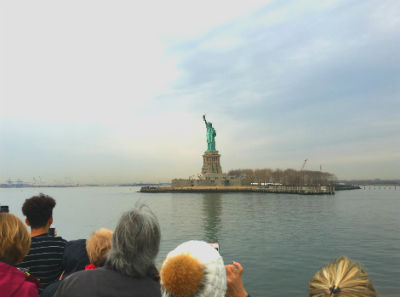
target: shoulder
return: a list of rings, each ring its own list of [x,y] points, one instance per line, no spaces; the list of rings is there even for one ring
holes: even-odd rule
[[[86,278],[87,274],[82,272],[87,272],[85,271],[79,271],[69,275],[61,281],[60,281],[55,293],[53,296],[55,297],[66,296],[75,296],[76,293],[80,291],[80,287],[84,286],[82,285],[88,283]]]
[[[61,237],[57,237],[47,235],[34,237],[33,236],[31,246],[29,252],[27,256],[29,256],[35,254],[41,253],[45,250],[42,249],[47,249],[53,251],[55,250],[60,251],[65,249],[66,243],[67,241]]]
[[[61,237],[59,236],[53,237],[55,236],[46,236],[48,237],[44,237],[41,242],[42,245],[49,245],[55,247],[57,247],[56,246],[65,248],[67,241]]]
[[[89,295],[94,296],[116,296],[120,297],[131,296],[152,296],[159,297],[161,293],[159,283],[147,277],[143,278],[136,278],[125,276],[113,270],[102,267],[97,269],[75,272],[62,281],[54,297],[75,296],[85,296]]]
[[[52,241],[61,243],[62,244],[65,246],[66,245],[68,241],[63,238],[60,236],[49,236],[49,239],[50,237]]]
[[[39,295],[37,285],[30,281],[24,281],[18,292],[17,296],[35,297],[39,297]]]
[[[60,236],[51,236],[47,234],[43,234],[38,236],[32,237],[32,245],[36,244],[37,245],[49,243],[58,243],[65,246],[67,242],[67,241]]]
[[[72,240],[66,241],[66,246],[79,246],[86,245],[86,239],[78,239],[76,240]]]
[[[96,269],[88,270],[83,270],[75,272],[67,276],[62,282],[64,284],[68,285],[72,284],[83,283],[85,284],[92,279],[93,279],[101,280],[101,278],[107,278],[109,274],[109,271],[101,268]]]
[[[77,239],[79,240],[66,241],[65,245],[65,249],[68,250],[74,251],[77,250],[86,249],[86,239]]]
[[[37,285],[27,279],[27,275],[23,272],[16,268],[8,264],[0,263],[0,270],[3,275],[3,280],[7,282],[7,285],[18,289],[15,292],[15,296],[34,297],[39,297]]]
[[[54,297],[69,296],[84,296],[88,294],[93,294],[91,295],[96,296],[95,291],[103,288],[108,281],[107,272],[99,268],[98,269],[78,271],[71,274],[61,281],[55,293]]]

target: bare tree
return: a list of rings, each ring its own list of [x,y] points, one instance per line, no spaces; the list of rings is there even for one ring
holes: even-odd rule
[[[287,169],[283,170],[279,169],[273,170],[266,168],[264,169],[235,169],[229,171],[228,175],[234,176],[241,179],[243,185],[249,185],[253,183],[257,183],[259,184],[271,182],[274,183],[280,183],[286,185],[296,186],[307,185],[333,185],[337,180],[336,175],[326,172],[307,170],[301,170]]]

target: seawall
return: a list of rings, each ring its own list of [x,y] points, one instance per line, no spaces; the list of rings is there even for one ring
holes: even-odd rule
[[[288,186],[280,185],[278,186],[261,187],[247,186],[204,186],[182,187],[154,187],[148,186],[140,188],[140,192],[147,193],[215,193],[240,192],[250,192],[273,193],[300,194],[305,195],[324,195],[328,194],[330,195],[335,194],[335,190],[334,186]]]

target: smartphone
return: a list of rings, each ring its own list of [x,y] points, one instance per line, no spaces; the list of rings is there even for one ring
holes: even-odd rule
[[[55,236],[55,229],[56,228],[53,227],[49,228],[49,232],[47,233],[51,236]]]
[[[2,205],[1,207],[0,205],[0,213],[9,213],[9,206]]]

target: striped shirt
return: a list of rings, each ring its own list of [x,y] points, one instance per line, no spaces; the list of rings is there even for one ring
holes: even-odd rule
[[[66,240],[59,236],[55,237],[46,233],[32,238],[30,250],[21,263],[17,265],[18,267],[28,269],[32,275],[40,279],[41,284],[45,287],[52,282],[58,279],[63,270],[63,257]]]

